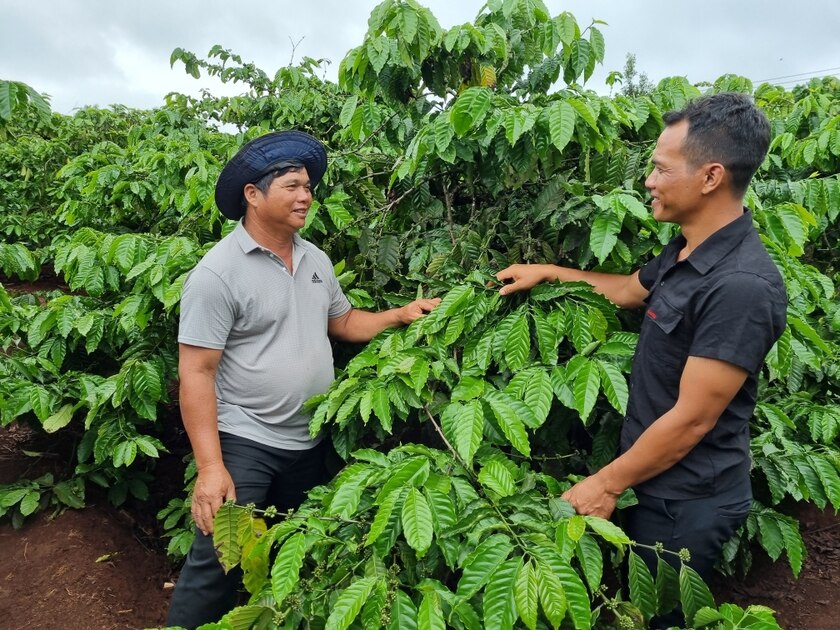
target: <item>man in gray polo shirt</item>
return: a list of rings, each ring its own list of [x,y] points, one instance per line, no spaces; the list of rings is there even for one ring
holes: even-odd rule
[[[235,605],[240,576],[236,571],[225,575],[217,559],[212,541],[213,517],[223,502],[235,499],[239,504],[274,505],[284,512],[299,505],[310,488],[326,480],[323,463],[324,446],[320,439],[311,439],[308,432],[309,415],[302,410],[303,401],[327,390],[334,377],[330,338],[364,343],[386,328],[408,324],[437,306],[439,299],[418,300],[397,309],[374,313],[353,309],[340,288],[327,254],[298,236],[312,201],[311,187],[319,182],[327,168],[324,146],[313,137],[295,130],[264,135],[246,144],[223,169],[216,186],[216,202],[223,215],[235,220],[242,219],[233,232],[212,248],[189,275],[182,294],[179,340],[180,404],[184,423],[195,455],[198,473],[192,500],[192,512],[198,531],[173,595],[167,625],[191,628],[216,620]]]

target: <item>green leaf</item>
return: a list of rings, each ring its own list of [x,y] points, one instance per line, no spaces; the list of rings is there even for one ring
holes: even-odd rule
[[[816,473],[828,499],[836,510],[840,507],[840,477],[834,464],[831,460],[831,455],[819,453],[808,453],[807,460],[812,470]],[[837,465],[840,465],[840,458],[837,458]]]
[[[366,630],[380,630],[382,627],[382,614],[386,606],[388,595],[388,588],[386,579],[379,579],[375,584],[373,591],[363,606],[361,613],[362,624]],[[369,571],[366,567],[366,575],[378,575],[382,578],[385,576],[385,569],[378,557],[374,557],[368,563]]]
[[[426,487],[425,490],[436,531],[439,536],[447,530],[455,526],[457,520],[457,516],[454,503],[449,495],[435,488]]]
[[[365,484],[370,474],[369,470],[366,466],[352,475],[343,479],[341,483],[336,484],[332,498],[325,510],[327,515],[346,519],[356,512],[365,488]],[[361,464],[356,464],[353,466],[358,466]]]
[[[524,558],[517,574],[514,592],[514,597],[519,615],[525,625],[531,630],[535,630],[537,621],[539,597],[537,572],[531,561],[525,561]]]
[[[299,574],[305,557],[306,545],[305,535],[301,532],[297,532],[288,538],[280,548],[271,569],[271,586],[274,599],[274,605],[281,606],[286,598],[296,587],[300,579]]]
[[[609,402],[617,411],[623,415],[626,413],[626,409],[629,396],[629,391],[627,383],[623,374],[620,369],[613,364],[606,361],[597,360],[601,375],[601,386]]]
[[[47,418],[43,423],[43,429],[48,433],[52,433],[66,426],[71,421],[73,414],[73,405],[69,404],[65,404],[55,413]]]
[[[530,351],[530,332],[528,321],[523,312],[513,323],[508,334],[505,344],[505,359],[510,370],[514,372],[518,371],[524,367],[527,363]]]
[[[418,612],[416,607],[410,597],[401,589],[397,589],[394,599],[390,609],[390,621],[389,630],[417,630],[418,626]]]
[[[265,606],[253,605],[244,605],[234,609],[223,618],[223,623],[232,630],[250,630],[258,621],[271,618],[273,609]]]
[[[467,401],[482,396],[488,385],[483,379],[470,376],[465,376],[454,386],[450,399],[452,402],[461,401]]]
[[[534,414],[536,418],[538,427],[542,425],[548,417],[554,397],[554,394],[550,377],[546,371],[542,369],[529,371],[529,377],[523,392],[522,398]]]
[[[609,521],[601,518],[587,515],[583,517],[590,529],[599,535],[608,542],[618,547],[629,544],[631,541],[627,534],[616,525]]]
[[[761,513],[757,515],[757,520],[760,533],[760,542],[762,546],[773,560],[777,560],[784,549],[784,540],[780,526],[775,514],[771,513]]]
[[[449,117],[444,115],[439,115],[435,121],[433,129],[435,146],[439,154],[444,154],[452,143],[455,132]]]
[[[645,619],[649,619],[656,613],[658,606],[654,581],[649,569],[645,563],[639,555],[632,551],[629,553],[628,566],[628,579],[630,590],[630,599],[632,603],[636,605],[645,617]]]
[[[791,314],[788,318],[788,322],[793,329],[819,349],[826,353],[830,353],[831,351],[830,347],[820,336],[812,326],[802,319]]]
[[[245,513],[245,509],[230,503],[225,503],[217,510],[214,520],[213,543],[221,565],[226,573],[239,563],[241,555],[238,533],[238,527],[240,516]]]
[[[594,54],[597,60],[598,61],[603,63],[605,52],[605,43],[603,34],[596,28],[593,25],[590,29],[590,43]]]
[[[795,521],[785,519],[779,521],[779,525],[785,545],[785,549],[791,569],[795,577],[799,576],[803,563],[806,551],[804,542],[799,532],[798,525]]]
[[[586,423],[597,400],[601,379],[601,372],[596,362],[587,360],[581,364],[581,366],[576,375],[573,390],[575,402],[575,407],[584,423]]]
[[[803,207],[788,203],[783,203],[772,208],[770,212],[779,219],[786,233],[796,246],[790,253],[793,255],[801,255],[805,244],[808,238],[808,223],[812,222],[813,218]]]
[[[532,313],[536,332],[537,342],[542,362],[546,365],[553,366],[557,364],[558,352],[557,348],[558,342],[558,333],[556,328],[552,323],[550,317],[544,313],[534,310]]]
[[[585,534],[578,541],[575,551],[576,556],[582,569],[590,590],[594,592],[600,586],[603,573],[603,557],[599,545],[591,535]]]
[[[509,470],[500,462],[496,460],[490,460],[481,470],[478,476],[478,481],[486,488],[502,497],[512,496],[516,491],[516,487],[514,479]]]
[[[75,509],[79,509],[85,506],[85,495],[84,486],[81,482],[81,478],[77,478],[58,483],[52,488],[55,495],[61,503]]]
[[[29,490],[21,500],[19,505],[19,509],[22,516],[28,516],[34,513],[37,509],[39,505],[41,496],[39,490]]]
[[[433,591],[428,591],[423,594],[423,598],[420,605],[417,616],[417,624],[418,630],[446,630],[446,626],[441,606],[439,595]]]
[[[556,101],[548,107],[547,111],[550,140],[557,150],[562,152],[573,136],[574,132],[576,113],[569,103],[562,101]]]
[[[423,557],[431,545],[433,534],[432,514],[425,496],[413,486],[408,491],[402,509],[402,522],[404,534],[409,545],[416,550],[418,557]]]
[[[383,428],[390,434],[392,425],[391,407],[386,386],[380,386],[373,392],[372,401],[373,410]]]
[[[348,127],[356,110],[358,103],[358,95],[353,95],[346,99],[339,116],[339,122],[342,127]]]
[[[484,410],[479,400],[471,400],[465,404],[454,403],[448,407],[442,419],[444,432],[449,439],[453,441],[453,445],[458,453],[469,466],[482,441],[484,425]]]
[[[555,629],[559,627],[566,614],[567,606],[566,598],[561,580],[552,570],[549,565],[537,560],[536,572],[540,603],[549,622]]]
[[[670,612],[678,605],[680,596],[679,589],[679,578],[675,569],[662,558],[658,556],[657,561],[657,569],[655,582],[658,606],[658,614],[664,614]]]
[[[33,349],[40,345],[47,336],[50,330],[55,326],[56,320],[56,311],[49,309],[40,311],[29,324],[27,336],[27,344]]]
[[[8,508],[14,505],[20,501],[30,492],[29,488],[6,488],[0,487],[0,507],[4,508]]]
[[[381,73],[390,56],[390,45],[388,39],[383,36],[369,38],[367,42],[366,51],[372,67],[377,74]]]
[[[591,625],[591,605],[586,588],[578,574],[566,561],[556,565],[552,564],[552,570],[556,572],[564,589],[565,597],[567,601],[568,611],[577,630],[589,629]]]
[[[502,396],[500,392],[494,390],[486,393],[484,399],[488,402],[503,433],[513,447],[525,456],[530,456],[530,446],[524,423],[512,405]]]
[[[596,216],[593,222],[590,234],[590,247],[593,253],[602,265],[618,242],[618,235],[621,229],[621,221],[617,215],[600,213]]]
[[[469,87],[458,95],[450,114],[452,125],[457,135],[462,136],[482,122],[491,106],[491,90],[484,87]]]
[[[484,630],[512,630],[516,617],[516,605],[514,600],[515,582],[520,561],[516,556],[503,562],[491,575],[484,592]]]
[[[129,401],[134,409],[143,417],[152,420],[156,419],[157,411],[157,404],[161,401],[164,392],[162,378],[159,368],[153,363],[148,361],[142,361],[133,365],[129,372],[131,381],[131,385],[129,389]]]
[[[396,490],[406,486],[412,486],[416,487],[421,485],[425,482],[429,475],[429,460],[424,457],[417,456],[405,459],[397,464],[390,472],[388,479],[379,492],[376,498],[376,502],[381,504],[384,498]]]
[[[568,519],[567,523],[566,533],[570,539],[576,543],[582,538],[586,531],[586,520],[580,515],[576,514]]]
[[[52,414],[52,410],[55,403],[55,396],[44,387],[38,385],[34,385],[29,388],[29,403],[33,411],[41,422],[46,422]]]
[[[507,536],[500,534],[494,534],[484,540],[468,555],[463,564],[463,571],[457,587],[457,595],[468,599],[477,593],[482,586],[486,584],[492,574],[507,558],[513,550],[513,546]]]
[[[411,368],[409,374],[414,385],[414,391],[419,397],[423,389],[427,384],[430,371],[430,366],[429,362],[422,359],[418,359]]]
[[[346,630],[358,615],[376,583],[381,578],[375,577],[366,577],[354,581],[341,593],[333,606],[325,625],[325,630]]]
[[[691,627],[695,616],[698,610],[704,607],[714,607],[715,605],[712,595],[707,586],[697,572],[686,565],[682,565],[679,573],[680,599],[687,624]]]
[[[400,506],[405,494],[401,491],[393,491],[385,496],[384,500],[378,501],[379,506],[372,522],[365,541],[365,545],[371,545],[386,531],[391,523],[391,517],[397,507]]]

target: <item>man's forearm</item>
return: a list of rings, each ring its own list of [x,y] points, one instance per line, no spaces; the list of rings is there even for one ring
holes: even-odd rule
[[[685,457],[713,426],[699,418],[687,418],[675,407],[658,419],[646,429],[630,449],[595,474],[602,478],[607,491],[616,495],[669,469]]]
[[[219,439],[215,384],[213,376],[202,373],[195,373],[182,376],[180,386],[180,405],[183,423],[188,435],[195,457],[197,466],[199,470],[208,466],[222,463],[222,457]]]
[[[582,270],[554,265],[548,265],[552,268],[549,275],[549,281],[559,280],[565,282],[581,281],[591,285],[595,291],[603,295],[616,305],[622,308],[635,308],[641,305],[637,296],[628,294],[628,284],[633,276]]]
[[[378,334],[386,329],[401,326],[403,322],[399,316],[398,308],[377,312],[371,312],[353,308],[342,321],[339,326],[331,327],[330,333],[343,341],[358,343],[369,341]]]
[[[638,272],[629,275],[595,272],[548,264],[514,264],[496,274],[497,278],[505,283],[500,290],[501,295],[507,295],[518,291],[529,290],[540,283],[557,281],[566,282],[580,281],[590,284],[596,292],[600,293],[621,308],[635,308],[641,306],[648,291],[639,283]]]

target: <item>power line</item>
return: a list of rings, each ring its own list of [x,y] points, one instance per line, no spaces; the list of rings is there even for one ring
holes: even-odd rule
[[[802,78],[800,79],[791,79],[786,81],[782,81],[773,83],[773,85],[777,85],[781,86],[801,84],[806,80],[806,78]],[[840,78],[840,74],[832,74],[818,75],[807,77],[807,80],[819,79],[824,78],[831,77],[835,77]]]
[[[776,81],[782,79],[787,79],[795,77],[798,77],[826,72],[826,73],[831,72],[839,71],[840,67],[834,67],[825,69],[806,72],[795,74],[787,75],[765,79],[760,80],[753,83],[762,83]]]

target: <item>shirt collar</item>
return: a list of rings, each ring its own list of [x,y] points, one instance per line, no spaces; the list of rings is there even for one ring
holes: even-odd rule
[[[254,251],[268,251],[264,247],[257,243],[245,228],[244,221],[240,220],[234,229],[232,234],[244,253],[248,254]],[[304,256],[307,250],[307,242],[296,233],[293,236],[293,262],[294,268],[297,268]]]
[[[685,260],[695,268],[700,274],[705,275],[710,270],[727,254],[742,241],[753,228],[752,217],[752,212],[745,208],[743,214],[738,218],[716,231],[700,244]],[[674,258],[686,243],[684,236],[678,235],[670,244],[673,248]]]
[[[244,253],[250,253],[251,251],[263,249],[253,238],[247,231],[244,226],[244,222],[240,220],[234,229],[233,232],[234,237]]]

